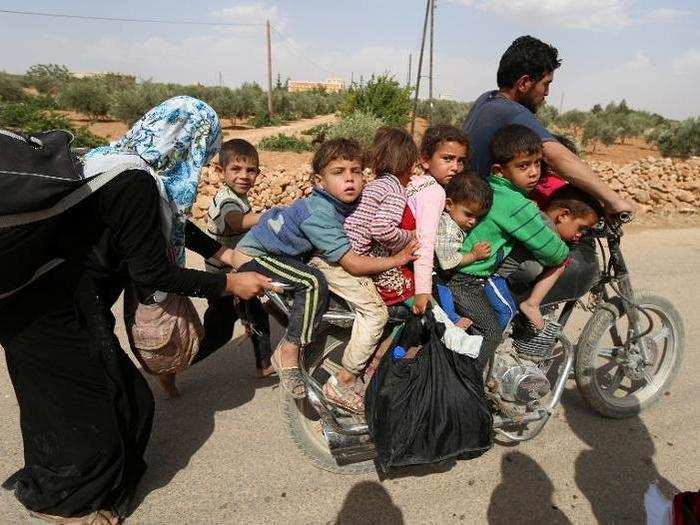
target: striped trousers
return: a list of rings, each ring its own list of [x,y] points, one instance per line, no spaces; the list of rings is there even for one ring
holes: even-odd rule
[[[239,268],[239,272],[254,271],[271,278],[274,281],[293,286],[293,302],[291,306],[285,338],[289,342],[303,347],[312,341],[314,336],[317,332],[328,302],[328,285],[323,275],[318,269],[310,267],[296,259],[280,256],[259,256]]]
[[[502,329],[497,316],[486,295],[483,286],[485,279],[457,272],[447,282],[448,287],[453,294],[455,309],[460,316],[471,319],[475,323],[471,326],[478,334],[483,336],[483,342],[476,364],[483,369],[488,363],[502,339]]]

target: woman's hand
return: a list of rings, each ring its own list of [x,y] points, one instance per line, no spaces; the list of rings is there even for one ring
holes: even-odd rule
[[[226,274],[227,279],[226,290],[226,294],[234,295],[245,300],[258,296],[263,295],[266,290],[272,290],[277,291],[272,284],[272,280],[269,278],[255,272],[242,272],[240,273],[232,273]]]

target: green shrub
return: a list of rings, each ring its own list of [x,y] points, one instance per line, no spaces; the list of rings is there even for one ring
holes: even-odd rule
[[[690,118],[680,122],[673,122],[660,129],[656,138],[656,144],[663,156],[672,157],[677,157],[700,156],[700,118]]]
[[[316,138],[322,135],[326,136],[330,130],[332,126],[328,123],[322,123],[324,124],[319,124],[312,127],[308,129],[301,131],[302,135],[310,136]]]
[[[430,100],[420,100],[418,104],[417,115],[423,118],[428,119],[431,125],[444,124],[459,126],[462,124],[471,107],[472,103],[449,100],[433,100],[433,106],[431,111]]]
[[[162,84],[147,82],[129,88],[115,94],[110,112],[113,117],[126,123],[131,125],[149,110],[166,100],[172,97],[183,93],[178,91],[175,87]]]
[[[38,64],[29,68],[26,74],[27,80],[29,84],[35,87],[40,93],[51,94],[56,94],[64,83],[70,81],[72,77],[69,71],[64,65],[50,64]]]
[[[403,87],[394,79],[386,75],[381,75],[377,77],[372,77],[366,85],[353,84],[346,94],[340,109],[343,116],[348,116],[358,111],[371,114],[380,119],[387,125],[401,127],[406,125],[410,120],[411,104],[411,88]]]
[[[278,126],[286,124],[289,121],[284,116],[276,114],[271,117],[266,113],[259,113],[254,115],[247,120],[248,125],[256,128],[274,126]]]
[[[577,132],[582,129],[589,117],[589,113],[574,109],[574,110],[567,111],[562,113],[557,117],[556,122],[557,126]]]
[[[112,103],[112,98],[108,90],[108,86],[105,82],[98,79],[83,79],[65,83],[61,88],[58,97],[58,103],[61,108],[75,110],[94,118],[103,117],[107,116],[110,111]]]
[[[559,114],[559,112],[556,107],[546,104],[545,104],[539,108],[537,112],[537,117],[542,123],[547,128],[552,126],[555,122]]]
[[[568,130],[576,134],[582,131],[585,136],[583,140],[589,142],[593,140],[608,141],[614,136],[613,140],[619,140],[623,143],[631,137],[645,137],[650,133],[654,135],[653,129],[663,127],[668,120],[657,114],[633,109],[628,106],[624,99],[618,104],[612,102],[603,107],[597,103],[590,112],[584,112],[577,110],[568,111],[554,117],[552,121],[557,127]]]
[[[583,127],[582,142],[584,146],[593,145],[593,151],[595,151],[595,147],[598,142],[608,146],[613,144],[619,136],[619,129],[605,119],[605,117],[599,114],[588,119]]]
[[[292,151],[297,153],[311,150],[312,148],[310,143],[296,136],[281,134],[265,138],[258,144],[259,149],[273,151]]]
[[[350,115],[341,119],[340,121],[330,127],[326,135],[327,139],[342,138],[348,138],[356,140],[365,147],[369,146],[372,142],[377,129],[385,125],[383,121],[377,117],[369,113],[357,111]]]
[[[12,75],[7,74],[3,72],[0,72],[0,101],[17,102],[25,100],[27,96],[24,91],[21,82]]]
[[[19,129],[27,133],[36,133],[56,129],[64,129],[72,132],[75,137],[73,147],[93,147],[104,145],[107,141],[93,134],[85,127],[73,127],[67,117],[53,111],[41,109],[29,103],[20,102],[0,104],[0,126]]]

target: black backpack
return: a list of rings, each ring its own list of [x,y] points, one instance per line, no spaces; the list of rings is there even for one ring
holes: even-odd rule
[[[3,269],[0,281],[0,299],[8,297],[62,262],[51,254],[51,241],[57,234],[58,216],[83,200],[118,174],[117,172],[106,172],[87,179],[83,177],[82,164],[71,150],[72,134],[62,130],[54,130],[31,135],[0,129],[0,255],[3,261]]]

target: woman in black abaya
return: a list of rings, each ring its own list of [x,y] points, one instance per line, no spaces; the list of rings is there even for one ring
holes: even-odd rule
[[[54,240],[54,252],[66,261],[17,293],[0,301],[0,340],[19,405],[25,465],[4,483],[34,516],[50,523],[115,524],[127,514],[136,486],[146,467],[143,458],[152,425],[153,399],[147,383],[120,346],[114,332],[114,318],[110,309],[126,285],[132,281],[146,297],[157,290],[197,297],[216,297],[231,293],[246,299],[262,293],[270,281],[256,273],[214,274],[181,268],[185,245],[206,257],[217,256],[226,262],[227,252],[185,219],[196,193],[199,170],[217,152],[220,132],[217,114],[203,102],[187,97],[175,97],[147,113],[124,138],[103,155],[87,158],[86,171],[123,165],[124,172],[63,216],[62,234]]]

